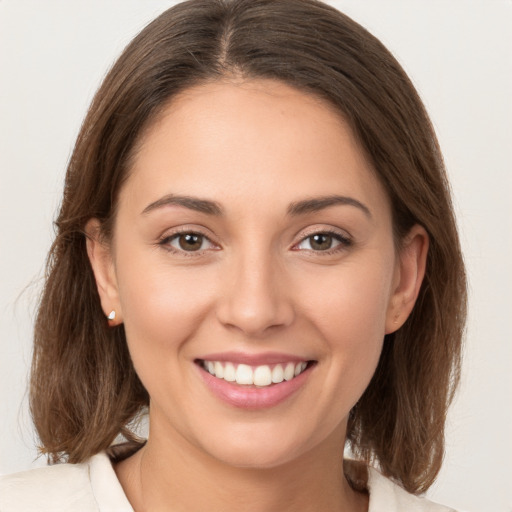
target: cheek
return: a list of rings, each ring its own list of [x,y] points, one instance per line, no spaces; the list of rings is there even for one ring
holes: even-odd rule
[[[296,291],[297,295],[305,298],[302,306],[308,316],[314,316],[322,329],[329,333],[328,339],[336,339],[336,333],[344,339],[350,334],[350,339],[355,343],[360,339],[375,337],[382,338],[385,333],[385,324],[389,302],[392,294],[393,266],[391,258],[375,257],[338,267],[334,267],[328,271],[317,272],[316,275],[304,275],[301,279],[301,290]]]
[[[127,340],[135,365],[142,370],[141,365],[159,363],[154,368],[171,365],[176,359],[176,352],[188,348],[187,342],[203,322],[211,307],[214,290],[212,280],[203,272],[188,268],[174,268],[169,265],[162,264],[161,254],[151,258],[133,251],[129,256],[118,262],[117,269],[118,282],[123,284],[119,287],[121,305]],[[157,265],[156,259],[160,260]]]
[[[310,319],[319,335],[329,368],[328,377],[332,389],[345,389],[343,395],[356,402],[367,386],[377,366],[384,340],[387,312],[391,294],[393,275],[392,259],[376,257],[366,264],[362,262],[342,268],[337,268],[321,277],[317,275],[315,279],[306,279],[303,283],[303,290],[298,295],[308,298],[302,304],[304,316]],[[313,281],[317,286],[310,286]]]

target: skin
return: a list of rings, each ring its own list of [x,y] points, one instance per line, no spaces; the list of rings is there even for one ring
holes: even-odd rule
[[[124,322],[129,349],[136,369],[151,398],[149,440],[144,448],[114,468],[134,510],[188,510],[300,511],[368,510],[367,496],[352,490],[343,476],[342,457],[348,413],[367,387],[378,362],[385,334],[400,328],[412,309],[424,274],[428,238],[422,227],[414,226],[398,254],[393,240],[390,201],[345,121],[324,102],[279,82],[261,81],[217,82],[195,87],[173,99],[141,139],[129,177],[121,192],[112,242],[101,243],[98,220],[88,222],[88,250],[105,314],[116,311],[115,323]],[[253,411],[233,407],[216,398],[198,376],[195,359],[205,354],[235,350],[247,353],[281,352],[316,361],[300,391],[275,407]],[[223,215],[200,212],[182,205],[157,203],[170,194],[216,201]],[[330,197],[336,194],[361,203],[337,204],[290,216],[290,205],[311,198]],[[200,251],[182,250],[176,231],[201,233]],[[336,234],[317,246],[311,236],[328,231]]]

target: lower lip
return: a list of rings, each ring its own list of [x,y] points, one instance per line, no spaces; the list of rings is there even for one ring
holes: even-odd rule
[[[199,372],[206,385],[212,393],[226,403],[232,406],[243,409],[261,409],[273,407],[284,401],[300,389],[306,382],[312,369],[310,365],[299,375],[290,380],[264,387],[238,385],[213,376],[198,365]]]

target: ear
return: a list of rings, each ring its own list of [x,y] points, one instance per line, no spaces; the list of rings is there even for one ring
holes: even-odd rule
[[[100,298],[103,311],[111,326],[119,325],[122,321],[122,314],[119,297],[116,274],[110,245],[101,237],[101,225],[98,219],[93,218],[88,221],[85,227],[87,252],[95,278],[98,291]],[[111,318],[111,312],[115,312],[114,318]]]
[[[419,225],[414,225],[409,232],[402,243],[395,271],[392,295],[390,299],[386,320],[386,335],[396,331],[404,324],[411,312],[418,296],[425,273],[429,242],[429,238],[425,229]]]

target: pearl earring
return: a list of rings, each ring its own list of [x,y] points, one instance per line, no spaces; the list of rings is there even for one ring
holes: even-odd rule
[[[112,310],[108,316],[109,321],[110,320],[114,320],[116,316],[116,314],[115,310]]]

